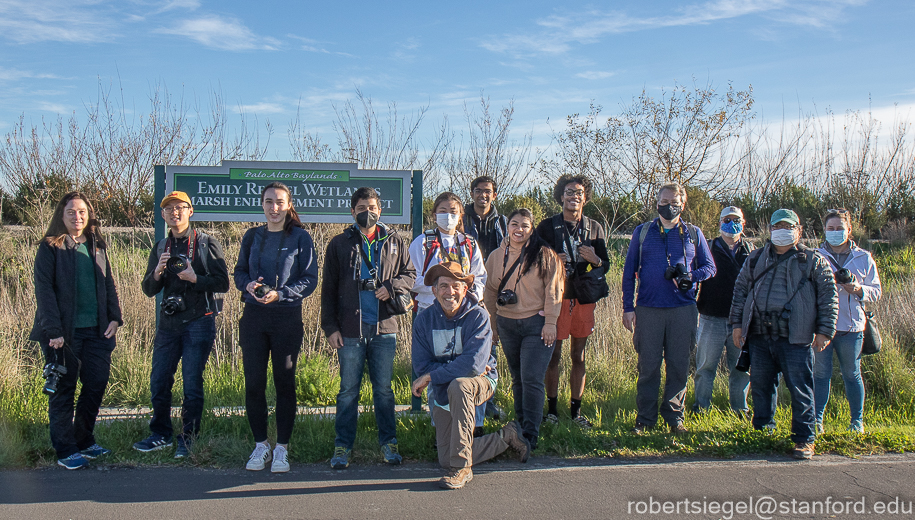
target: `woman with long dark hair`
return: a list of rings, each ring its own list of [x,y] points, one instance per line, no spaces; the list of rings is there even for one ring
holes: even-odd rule
[[[79,469],[88,465],[89,460],[111,453],[96,442],[93,432],[96,419],[110,375],[111,357],[118,327],[123,324],[121,311],[104,240],[92,205],[84,194],[74,191],[65,195],[57,205],[44,237],[39,244],[35,261],[34,280],[37,309],[30,339],[39,342],[46,360],[44,392],[49,395],[49,423],[52,444],[57,454],[58,464],[68,469]],[[77,381],[83,384],[78,398],[74,403]]]
[[[288,449],[296,412],[295,369],[304,334],[302,318],[302,300],[315,290],[317,283],[317,262],[312,237],[302,226],[292,203],[292,193],[284,183],[274,182],[264,188],[260,197],[268,224],[249,229],[243,237],[237,263],[233,274],[236,286],[242,293],[244,309],[239,325],[239,336],[243,357],[246,392],[246,411],[256,444],[245,469],[261,471],[272,458],[271,472],[289,472]],[[273,378],[276,394],[276,414],[277,430],[276,447],[271,451],[268,436],[268,416],[266,396],[268,360],[272,360]]]
[[[523,434],[534,449],[537,445],[545,397],[544,377],[552,355],[557,333],[556,325],[562,302],[564,278],[564,267],[558,256],[534,231],[533,217],[529,209],[521,208],[512,212],[508,219],[508,234],[501,246],[490,254],[485,267],[489,274],[485,290],[485,302],[494,323],[494,342],[501,342],[511,376],[516,419],[521,425]]]

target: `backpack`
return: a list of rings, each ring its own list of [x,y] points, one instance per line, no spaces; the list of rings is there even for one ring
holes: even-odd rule
[[[209,275],[210,273],[208,262],[208,251],[210,236],[203,232],[195,229],[196,237],[196,250],[205,252],[200,257],[204,267],[205,274]],[[205,297],[207,304],[207,309],[208,313],[219,315],[223,309],[223,293],[218,293],[207,292]],[[161,257],[164,252],[169,237],[168,236],[157,242],[157,258]]]
[[[437,230],[433,229],[424,231],[424,241],[423,246],[426,252],[426,256],[424,262],[422,272],[417,275],[424,274],[427,270],[436,251],[441,249],[442,243]],[[474,239],[466,233],[462,233],[464,237],[464,241],[456,244],[460,251],[460,246],[466,246],[468,253],[468,263],[471,261],[476,243]]]
[[[570,281],[575,298],[579,303],[586,304],[595,303],[609,295],[609,287],[606,281],[605,272],[597,273],[594,268],[581,273],[577,269],[577,262],[576,269],[571,273]],[[562,251],[562,246],[556,247],[555,241],[560,237],[564,240],[567,233],[561,214],[557,214],[552,217],[554,236],[554,250]],[[583,242],[591,243],[590,232],[590,219],[582,215],[582,227],[585,238]],[[568,246],[571,247],[571,241]]]

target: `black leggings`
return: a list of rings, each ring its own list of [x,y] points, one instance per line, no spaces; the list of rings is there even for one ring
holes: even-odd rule
[[[268,360],[272,357],[273,377],[276,395],[277,444],[289,443],[296,413],[296,395],[295,370],[304,335],[301,306],[290,307],[264,306],[249,303],[244,306],[243,315],[239,323],[239,335],[243,358],[246,392],[245,390],[247,416],[256,442],[266,441],[268,437],[268,418],[266,392]]]

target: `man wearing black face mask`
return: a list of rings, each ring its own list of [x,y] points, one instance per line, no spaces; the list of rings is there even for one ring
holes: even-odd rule
[[[359,391],[366,362],[373,385],[374,407],[381,449],[385,462],[398,465],[402,459],[398,452],[394,411],[395,402],[391,385],[398,324],[387,303],[398,294],[406,294],[413,287],[416,275],[410,259],[408,247],[396,231],[379,222],[381,203],[378,193],[370,187],[360,187],[351,197],[351,210],[355,223],[328,243],[323,273],[321,324],[331,346],[337,350],[340,363],[341,386],[337,400],[335,452],[330,464],[336,469],[347,468],[355,438],[358,414]]]
[[[658,418],[658,393],[661,380],[661,366],[663,360],[666,368],[666,379],[659,413],[668,424],[672,433],[683,433],[687,431],[683,424],[685,399],[691,352],[696,343],[698,319],[696,300],[696,284],[713,276],[716,270],[706,239],[698,228],[682,221],[680,214],[686,202],[686,191],[680,184],[672,183],[659,187],[657,202],[658,218],[637,227],[633,234],[626,257],[622,281],[623,299],[623,323],[626,329],[634,333],[633,341],[638,357],[637,405],[638,413],[633,431],[639,433],[654,426]],[[638,294],[635,300],[636,279],[638,279]]]

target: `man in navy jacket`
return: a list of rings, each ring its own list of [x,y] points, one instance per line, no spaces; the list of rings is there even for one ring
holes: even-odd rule
[[[683,424],[685,398],[690,364],[690,354],[696,343],[698,316],[696,304],[696,284],[713,276],[717,272],[705,238],[699,229],[682,221],[680,215],[686,203],[686,191],[680,184],[672,183],[660,186],[657,198],[658,219],[637,226],[632,236],[623,271],[623,323],[627,330],[634,332],[634,346],[638,356],[637,408],[638,413],[633,431],[637,433],[654,427],[658,418],[658,397],[661,363],[665,361],[666,379],[660,413],[674,434],[687,432]],[[634,304],[635,282],[638,278],[638,297]]]
[[[459,489],[473,478],[472,465],[495,457],[510,447],[519,452],[522,462],[526,462],[531,450],[529,442],[520,434],[520,427],[513,421],[505,425],[500,432],[473,438],[475,409],[493,395],[498,378],[495,358],[492,354],[492,334],[488,312],[467,292],[475,276],[463,272],[459,263],[449,261],[431,267],[425,274],[424,283],[431,288],[436,299],[433,305],[418,313],[413,325],[412,358],[414,372],[419,375],[412,385],[413,394],[419,397],[426,386],[432,386],[434,396],[429,403],[435,424],[439,463],[450,472],[439,483],[446,489]]]

